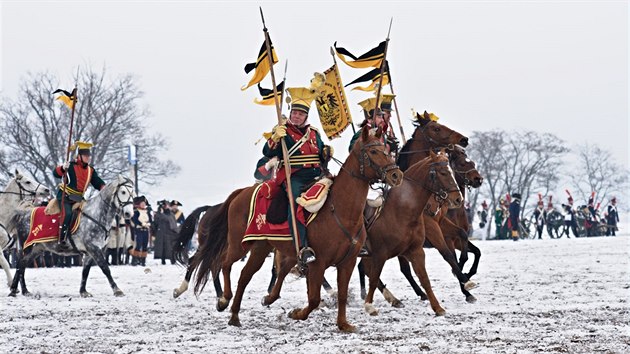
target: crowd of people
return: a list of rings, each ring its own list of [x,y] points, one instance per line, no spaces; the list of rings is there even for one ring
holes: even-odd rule
[[[568,198],[566,203],[561,203],[560,209],[555,207],[549,195],[546,206],[542,195],[539,194],[536,206],[532,213],[528,215],[529,232],[534,233],[538,239],[542,239],[543,232],[548,224],[557,229],[557,238],[565,236],[569,238],[574,229],[578,228],[578,223],[586,232],[586,236],[599,236],[599,230],[603,230],[604,236],[615,236],[618,229],[619,217],[616,197],[611,197],[607,206],[601,211],[601,203],[595,204],[595,192],[591,193],[586,205],[575,206],[573,197],[567,189]],[[495,239],[507,239],[511,238],[516,241],[521,237],[522,228],[521,213],[521,194],[516,193],[500,198],[494,212]],[[483,229],[488,223],[489,207],[485,199],[477,213],[480,220],[478,227]],[[473,212],[469,211],[469,218],[475,216]]]

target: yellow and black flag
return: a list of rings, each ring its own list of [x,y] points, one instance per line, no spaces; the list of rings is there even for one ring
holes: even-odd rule
[[[259,100],[258,98],[254,99],[254,103],[261,105],[275,105],[274,93],[274,89],[268,89],[262,88],[258,83],[258,87],[261,97]],[[276,87],[276,94],[281,106],[282,104],[282,96],[284,88],[284,80]]]
[[[347,87],[354,84],[371,81],[371,84],[365,87],[358,86],[353,88],[352,90],[371,91],[375,91],[377,88],[380,81],[381,73],[381,68],[376,68],[356,79],[350,83],[344,86]],[[386,65],[382,81],[382,85],[385,86],[390,83],[390,75],[389,71],[388,62],[386,61],[385,65]]]
[[[254,74],[253,76],[247,85],[241,88],[243,91],[252,86],[262,81],[270,71],[270,66],[265,42],[263,42],[257,58],[256,62],[247,64],[244,69],[247,74],[254,70]],[[273,62],[274,64],[278,62],[278,59],[273,46],[270,38],[270,44],[272,55]]]
[[[71,93],[65,90],[61,89],[58,89],[53,92],[53,94],[59,93],[63,93],[61,95],[57,97],[57,100],[59,100],[63,102],[68,108],[72,110],[73,108],[73,102],[77,101],[76,100],[76,97]]]
[[[346,49],[341,47],[337,47],[336,43],[335,41],[334,47],[338,57],[345,63],[351,67],[356,68],[366,68],[370,67],[379,68],[383,60],[386,46],[386,42],[384,40],[376,47],[372,49],[366,53],[358,57],[355,56]],[[352,60],[345,59],[347,57],[351,58]]]
[[[338,70],[337,65],[335,64],[324,72],[325,80],[323,85],[320,89],[320,94],[315,100],[322,127],[329,140],[339,136],[352,122],[352,118],[348,106],[346,97]]]

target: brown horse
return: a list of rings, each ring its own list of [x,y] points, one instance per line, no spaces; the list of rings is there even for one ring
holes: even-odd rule
[[[437,154],[430,150],[427,158],[411,166],[404,174],[404,179],[401,186],[390,191],[383,206],[380,216],[370,226],[368,231],[372,252],[371,257],[363,258],[364,267],[370,280],[368,293],[365,299],[365,310],[372,315],[379,313],[372,304],[374,292],[377,287],[382,269],[386,260],[398,256],[402,256],[412,263],[413,268],[428,296],[432,308],[437,315],[442,315],[446,312],[440,305],[432,290],[430,282],[425,267],[425,256],[423,247],[425,240],[425,220],[424,215],[428,213],[433,214],[444,205],[451,208],[458,207],[463,203],[462,195],[456,183],[446,154],[442,152]]]
[[[381,130],[374,135],[369,134],[369,129],[365,126],[361,136],[343,165],[318,216],[308,226],[309,245],[314,249],[317,255],[316,261],[309,264],[307,274],[308,304],[306,308],[292,310],[288,316],[294,319],[305,320],[312,311],[320,305],[320,290],[325,269],[330,266],[337,266],[338,296],[338,309],[337,324],[340,331],[352,332],[356,329],[346,320],[346,310],[349,280],[356,261],[356,257],[366,237],[362,216],[370,182],[381,179],[392,185],[399,185],[402,180],[402,174],[390,156],[385,153],[385,146],[380,142]],[[217,301],[217,309],[221,311],[227,307],[232,296],[230,275],[232,264],[243,257],[247,252],[241,244],[247,225],[247,210],[255,187],[251,187],[241,191],[232,193],[214,217],[210,226],[209,238],[193,259],[191,264],[197,271],[195,290],[198,294],[202,290],[210,274],[215,275],[221,270],[224,276],[224,287],[223,296]],[[240,326],[239,311],[245,288],[255,273],[262,266],[268,253],[275,247],[282,259],[281,274],[286,264],[296,264],[296,255],[293,243],[280,241],[261,240],[250,242],[249,247],[250,255],[241,273],[231,310],[230,325]],[[283,282],[280,278],[275,287]]]
[[[457,151],[464,152],[461,148],[455,149],[459,145],[467,146],[469,140],[460,133],[430,119],[430,115],[425,111],[423,115],[417,114],[415,123],[416,127],[412,137],[402,149],[398,161],[399,165],[403,171],[412,165],[427,157],[433,149],[446,148],[451,151],[455,150],[450,159],[456,176],[470,184],[481,185],[482,178],[474,168],[474,163]],[[467,245],[467,232],[454,225],[449,225],[447,221],[442,224],[448,233],[444,234],[439,228],[439,220],[426,219],[425,225],[430,229],[426,232],[427,245],[435,247],[450,265],[468,299],[474,299],[463,286],[469,279],[461,272],[461,268],[456,262],[452,245],[457,244],[464,251]],[[415,282],[409,266],[409,262],[402,257],[398,257],[401,271],[414,289],[417,295],[426,300],[426,296]],[[379,280],[379,289],[393,306],[399,307],[403,304],[389,292],[385,290],[385,285]],[[365,299],[365,285],[363,264],[359,263],[359,279],[361,283],[361,296]],[[445,242],[445,237],[452,237],[456,239],[449,243]],[[446,207],[444,213],[438,214],[441,218],[445,215]],[[466,172],[464,176],[461,176],[462,172]],[[470,286],[475,286],[469,282]]]

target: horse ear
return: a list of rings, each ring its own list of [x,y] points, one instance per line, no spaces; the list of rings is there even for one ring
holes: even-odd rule
[[[16,167],[15,172],[15,177],[19,176],[20,175],[18,170]]]
[[[421,127],[424,127],[427,123],[431,121],[430,118],[429,114],[427,112],[425,110],[423,115],[421,115],[418,113],[416,113],[417,121]]]
[[[379,126],[375,134],[375,137],[378,139],[380,139],[382,135],[383,131],[382,127],[380,126]]]
[[[367,142],[369,139],[369,127],[370,126],[366,125],[362,128],[362,140],[363,142]]]
[[[431,150],[430,148],[430,155],[431,159],[435,159],[437,156],[437,155],[432,148]]]

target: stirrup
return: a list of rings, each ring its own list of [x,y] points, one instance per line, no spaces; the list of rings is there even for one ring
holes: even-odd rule
[[[367,257],[371,256],[371,254],[365,245],[360,249],[360,250],[357,256],[358,257]]]
[[[300,262],[304,265],[306,265],[315,261],[316,259],[315,254],[312,248],[309,247],[305,247],[300,250],[299,254]]]

